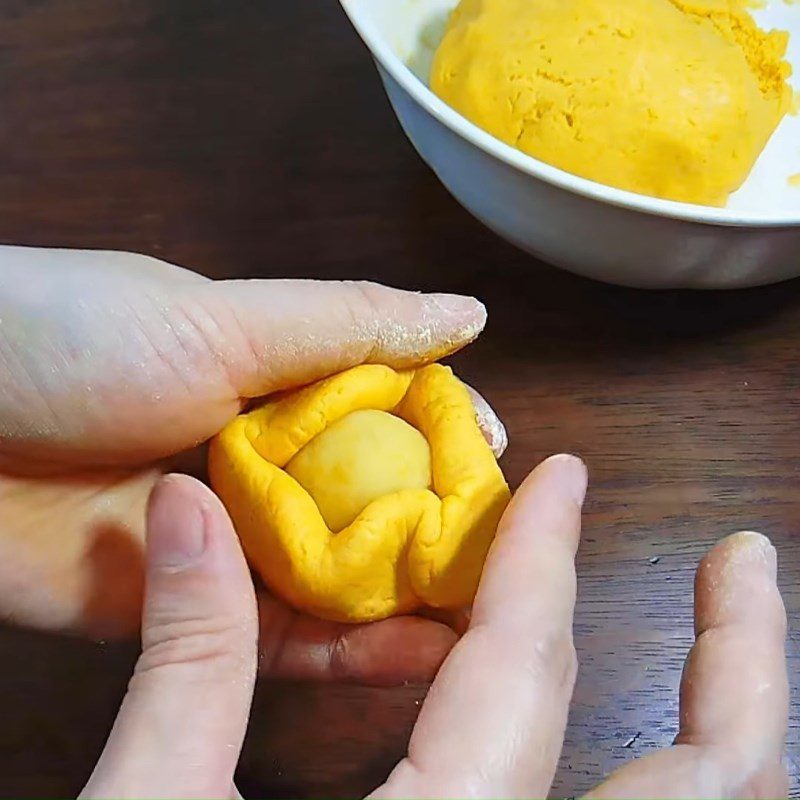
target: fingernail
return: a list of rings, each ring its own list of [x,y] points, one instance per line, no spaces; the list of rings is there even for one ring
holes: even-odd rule
[[[583,461],[578,457],[567,454],[558,454],[547,459],[542,466],[550,471],[553,480],[557,482],[561,491],[571,497],[578,506],[583,506],[588,488],[588,471]]]
[[[449,294],[433,294],[427,296],[426,301],[431,311],[439,317],[448,318],[448,322],[452,323],[459,337],[466,341],[470,341],[478,336],[485,327],[487,319],[487,312],[485,306],[479,301],[472,297]]]
[[[471,316],[486,317],[486,310],[484,305],[474,297],[453,294],[436,293],[427,296],[432,305],[436,305],[438,309],[446,314],[458,316]]]
[[[773,581],[777,581],[777,554],[776,550],[767,537],[759,533],[750,531],[743,531],[728,537],[727,543],[728,549],[728,563],[732,568],[745,567],[749,569],[756,567],[762,568]]]
[[[471,386],[465,385],[472,400],[478,424],[493,453],[497,459],[501,458],[508,446],[508,436],[505,426],[485,399]]]
[[[182,485],[182,478],[168,476],[161,480],[154,492],[147,535],[147,558],[150,565],[157,568],[178,568],[185,567],[198,559],[204,553],[206,542],[206,530],[205,517],[202,507],[193,494],[187,491],[185,501],[181,503]],[[162,501],[158,496],[163,493],[169,493],[169,497]]]

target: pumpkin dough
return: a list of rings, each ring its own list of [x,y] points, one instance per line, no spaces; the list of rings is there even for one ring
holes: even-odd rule
[[[760,31],[741,0],[463,0],[452,15],[433,64],[430,87],[451,106],[496,137],[549,164],[600,183],[656,197],[715,206],[724,206],[730,193],[741,187],[766,143],[791,104],[790,65],[784,60],[789,34]]]
[[[351,413],[334,423],[310,441],[287,465],[286,470],[311,496],[331,531],[337,533],[351,523],[372,502],[385,495],[407,489],[428,489],[431,484],[430,446],[420,432],[401,419],[383,411],[363,410]]]
[[[425,606],[457,610],[471,604],[497,525],[511,494],[477,420],[467,388],[445,367],[435,364],[413,372],[368,365],[358,367],[300,390],[278,396],[231,422],[212,442],[209,457],[210,481],[231,515],[249,561],[274,593],[296,608],[329,620],[363,622],[415,611]]]

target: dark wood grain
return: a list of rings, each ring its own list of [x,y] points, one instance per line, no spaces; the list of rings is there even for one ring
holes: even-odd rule
[[[11,243],[132,249],[193,267],[212,276],[302,276],[373,279],[401,286],[472,292],[488,303],[492,319],[484,339],[457,359],[459,370],[488,396],[508,424],[512,444],[503,464],[514,485],[542,456],[564,450],[580,453],[591,466],[592,484],[579,560],[580,594],[576,625],[581,671],[555,793],[579,793],[620,762],[669,743],[676,730],[676,688],[691,635],[691,574],[702,553],[720,536],[744,527],[770,533],[780,552],[782,584],[791,618],[800,610],[800,367],[800,283],[732,294],[650,294],[596,285],[547,268],[498,241],[455,204],[413,153],[394,120],[368,57],[333,0],[278,2],[229,0],[6,0],[0,7],[0,240]],[[7,629],[0,633],[0,708],[0,794],[11,797],[66,795],[85,781],[115,711],[135,654],[134,647],[93,645]],[[273,684],[260,686],[239,778],[243,792],[255,796],[354,796],[373,788],[402,754],[425,688],[393,690]],[[793,714],[787,754],[796,792],[800,771],[798,714]],[[800,673],[797,630],[791,619],[790,666],[794,689]]]

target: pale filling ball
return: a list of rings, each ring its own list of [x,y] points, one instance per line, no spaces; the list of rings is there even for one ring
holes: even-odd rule
[[[298,452],[285,469],[313,498],[330,530],[337,533],[350,525],[369,504],[380,497],[400,491],[426,489],[432,485],[430,445],[420,432],[403,420],[389,413],[375,410],[360,410],[349,414],[332,424]]]

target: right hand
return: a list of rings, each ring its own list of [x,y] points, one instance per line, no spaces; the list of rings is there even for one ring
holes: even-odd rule
[[[502,521],[485,568],[469,628],[443,664],[423,706],[405,756],[373,798],[547,797],[562,746],[577,664],[571,633],[577,584],[574,565],[587,477],[579,460],[561,455],[542,464],[519,490]],[[256,665],[256,613],[252,587],[237,540],[221,504],[203,487],[184,478],[168,478],[154,493],[148,535],[148,579],[142,655],[106,748],[83,797],[237,797],[233,777],[248,718]],[[787,777],[782,758],[788,713],[788,691],[784,647],[786,618],[776,583],[776,553],[764,536],[738,533],[714,547],[698,568],[695,597],[696,641],[686,663],[681,694],[680,731],[675,745],[630,763],[590,792],[589,798],[773,798],[786,795]]]
[[[580,509],[586,485],[586,469],[574,458],[559,456],[539,467],[517,493],[503,519],[475,601],[471,628],[448,656],[421,711],[406,756],[374,798],[451,797],[548,797],[560,755],[577,668],[572,632],[576,587],[574,560],[580,532]],[[587,800],[610,798],[774,798],[786,796],[789,781],[782,759],[788,725],[789,697],[785,655],[786,615],[776,581],[776,552],[766,537],[755,533],[739,533],[722,540],[703,558],[695,577],[695,642],[686,661],[680,693],[679,731],[674,745],[635,760],[610,775],[586,795]]]

